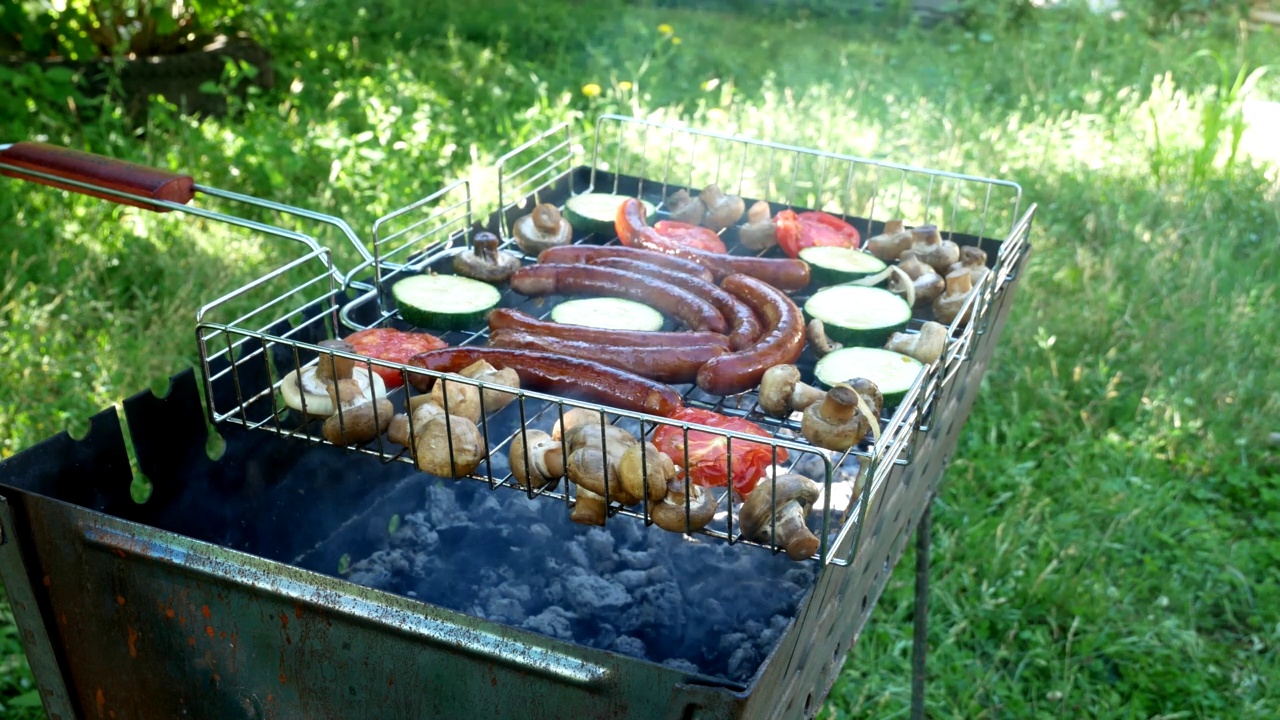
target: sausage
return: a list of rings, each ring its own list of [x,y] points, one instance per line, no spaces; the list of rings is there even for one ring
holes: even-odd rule
[[[692,330],[722,333],[726,330],[725,318],[707,301],[679,288],[670,287],[652,278],[618,270],[587,265],[537,264],[524,267],[511,276],[509,283],[514,291],[530,297],[554,294],[607,296],[624,298],[652,306],[664,314],[675,317]]]
[[[709,282],[713,280],[711,272],[696,262],[671,255],[637,248],[614,245],[607,246],[587,245],[567,245],[547,249],[539,255],[538,262],[549,264],[584,264],[603,257],[625,258],[644,262],[671,270],[699,277]]]
[[[733,274],[745,274],[756,278],[784,291],[797,291],[806,288],[810,281],[809,265],[802,260],[751,257],[712,253],[682,245],[664,237],[648,226],[642,205],[639,200],[632,198],[623,202],[619,209],[615,224],[621,242],[626,246],[658,252],[693,261],[710,270],[717,282]]]
[[[760,314],[765,320],[766,332],[755,346],[742,351],[712,359],[701,368],[697,375],[697,386],[706,392],[718,395],[729,395],[747,391],[756,387],[767,370],[776,365],[794,363],[803,351],[805,342],[804,324],[800,309],[783,292],[759,279],[736,273],[725,278],[722,287],[740,298]]]
[[[706,332],[691,332],[634,331],[606,329],[564,324],[541,320],[517,310],[498,308],[488,314],[488,324],[491,332],[513,330],[553,338],[593,343],[599,345],[638,347],[661,347],[674,348],[707,345],[712,345],[730,349],[729,338],[721,334]]]
[[[490,334],[490,346],[554,353],[596,362],[660,382],[676,384],[691,384],[695,381],[698,370],[708,361],[727,352],[726,348],[718,345],[707,345],[676,347],[646,347],[601,345],[596,343],[541,336],[519,331],[507,330]]]
[[[486,361],[498,369],[510,368],[516,371],[525,389],[556,394],[615,407],[620,409],[666,417],[684,407],[680,394],[670,386],[595,362],[545,352],[476,346],[462,346],[431,351],[413,356],[408,365],[438,372],[456,372],[480,360]],[[419,391],[428,392],[435,378],[410,373],[410,381]]]
[[[755,312],[738,298],[715,285],[695,277],[624,258],[605,257],[594,260],[592,264],[603,266],[652,277],[694,294],[707,300],[722,314],[730,330],[728,337],[732,350],[742,350],[754,344],[763,331]]]

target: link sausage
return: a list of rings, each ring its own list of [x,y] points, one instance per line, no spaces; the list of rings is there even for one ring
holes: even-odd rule
[[[726,277],[721,286],[743,300],[764,318],[767,331],[756,345],[746,350],[712,359],[701,368],[697,375],[697,385],[706,392],[718,395],[730,395],[751,390],[759,384],[764,373],[771,367],[781,364],[792,364],[798,359],[804,348],[804,324],[800,309],[783,292],[759,279],[739,274]]]
[[[707,361],[726,354],[726,348],[716,345],[709,345],[678,347],[646,347],[601,345],[596,343],[540,336],[518,331],[500,331],[492,334],[489,341],[491,346],[554,353],[596,362],[664,383],[680,384],[693,383],[699,370]]]
[[[548,264],[580,264],[589,263],[596,259],[606,257],[626,258],[644,262],[678,272],[697,276],[709,282],[713,280],[711,272],[696,262],[671,255],[637,248],[614,245],[607,246],[589,245],[566,245],[547,249],[539,255],[538,262]]]
[[[729,338],[721,334],[706,332],[691,332],[634,331],[606,329],[564,324],[539,319],[517,310],[498,308],[488,314],[488,324],[491,332],[516,331],[547,337],[592,343],[600,345],[636,347],[662,347],[671,348],[712,345],[730,349]]]
[[[642,205],[639,200],[632,198],[622,202],[614,225],[622,243],[627,246],[666,254],[696,262],[711,271],[716,280],[720,280],[732,274],[745,274],[756,278],[784,291],[797,291],[806,288],[810,281],[809,265],[800,260],[751,257],[712,253],[683,245],[662,236],[648,226]]]
[[[681,395],[672,387],[628,372],[590,361],[544,352],[489,347],[463,346],[430,351],[410,357],[409,365],[438,372],[457,372],[480,360],[486,361],[498,369],[512,368],[518,374],[523,388],[589,401],[630,411],[666,417],[683,407]],[[410,373],[410,381],[419,391],[428,392],[435,378]]]
[[[762,327],[753,310],[736,297],[715,285],[695,277],[667,270],[663,268],[624,258],[605,258],[594,259],[593,264],[648,276],[663,281],[707,300],[722,314],[730,330],[728,337],[733,350],[742,350],[753,345],[762,333]]]
[[[724,333],[727,324],[718,310],[707,301],[681,289],[668,286],[652,278],[618,270],[587,265],[537,264],[524,267],[510,277],[510,286],[515,292],[531,297],[553,294],[609,296],[623,298],[650,305],[666,315],[675,317],[692,330]]]

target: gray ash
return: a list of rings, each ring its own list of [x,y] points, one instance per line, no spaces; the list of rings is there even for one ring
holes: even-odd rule
[[[348,580],[544,635],[737,682],[747,682],[782,635],[814,579],[816,566],[707,538],[693,540],[626,518],[612,518],[604,529],[574,525],[564,504],[544,499],[530,500],[516,492],[493,492],[481,484],[467,482],[428,485],[422,507],[404,516],[400,527],[374,554],[351,565]]]

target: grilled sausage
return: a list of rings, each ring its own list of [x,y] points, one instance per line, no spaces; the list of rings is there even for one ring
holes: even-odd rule
[[[480,360],[486,361],[498,369],[510,368],[516,371],[524,388],[608,405],[626,410],[666,417],[683,407],[681,396],[670,386],[621,370],[590,361],[542,352],[489,347],[463,346],[442,349],[419,354],[409,359],[409,365],[438,372],[456,372]],[[410,381],[419,391],[428,392],[435,378],[410,373]]]
[[[730,349],[729,337],[716,333],[687,331],[683,332],[642,331],[617,330],[571,325],[541,320],[517,310],[498,308],[488,314],[488,324],[491,332],[508,331],[518,331],[546,337],[592,343],[599,345],[635,347],[658,347],[673,348],[710,345]]]
[[[778,289],[756,278],[739,274],[727,276],[722,284],[723,288],[742,299],[765,319],[766,331],[758,343],[749,349],[710,360],[697,373],[697,385],[706,392],[719,395],[729,395],[747,391],[757,386],[766,370],[778,364],[792,364],[798,359],[804,348],[804,323],[800,310],[791,299]]]
[[[537,264],[524,267],[511,276],[510,285],[513,290],[527,296],[539,296],[553,294],[574,294],[619,297],[650,305],[663,313],[677,318],[685,325],[695,331],[706,330],[722,334],[726,328],[725,320],[716,308],[707,301],[681,289],[668,286],[652,278],[618,270],[587,265]]]
[[[725,354],[726,348],[716,345],[676,347],[647,347],[602,345],[597,343],[540,336],[529,333],[508,330],[490,334],[490,346],[553,353],[592,361],[664,383],[682,384],[695,382],[698,370],[708,361]]]
[[[810,279],[809,265],[802,260],[751,257],[712,253],[681,245],[664,237],[648,226],[642,203],[633,198],[627,200],[620,206],[615,224],[618,235],[624,245],[666,254],[696,262],[711,271],[717,281],[733,274],[745,274],[756,278],[784,291],[798,291],[808,286]]]
[[[660,267],[624,258],[604,258],[594,259],[593,264],[649,276],[694,294],[707,300],[720,311],[730,329],[728,339],[733,350],[742,350],[754,344],[761,334],[763,329],[757,317],[750,307],[733,295],[713,284],[692,276],[670,271]]]
[[[589,245],[570,245],[547,249],[539,255],[538,262],[548,264],[580,264],[589,263],[598,258],[609,257],[625,258],[644,262],[678,272],[696,276],[708,281],[714,280],[711,272],[696,262],[664,253],[616,245],[605,246]]]

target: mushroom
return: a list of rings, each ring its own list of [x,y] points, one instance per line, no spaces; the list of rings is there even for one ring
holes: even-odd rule
[[[638,442],[626,448],[618,463],[618,475],[624,491],[630,495],[654,503],[663,499],[667,492],[669,481],[675,478],[676,472],[672,459],[650,442]]]
[[[521,487],[535,490],[547,486],[554,487],[565,473],[563,446],[544,431],[527,429],[523,432],[517,433],[512,441],[509,457],[511,472]]]
[[[598,411],[574,407],[563,413],[563,419],[557,420],[552,432],[553,439],[559,441],[565,432],[571,431],[575,428],[589,423],[599,428],[603,413]]]
[[[948,274],[946,278],[946,288],[943,294],[933,301],[933,311],[937,321],[945,325],[950,325],[956,318],[964,304],[972,288],[970,271],[965,267]],[[960,325],[967,321],[968,311],[966,317],[960,320]]]
[[[795,411],[802,411],[810,405],[822,399],[824,392],[800,381],[801,375],[796,365],[784,364],[769,368],[763,375],[759,391],[758,401],[762,410],[772,416],[785,417]]]
[[[343,408],[325,421],[322,428],[324,438],[335,445],[348,446],[369,442],[388,429],[394,414],[394,409],[390,401],[385,398],[379,398],[373,402],[366,402],[351,408]]]
[[[926,364],[932,363],[942,354],[947,336],[947,328],[938,322],[929,321],[924,323],[918,334],[909,334],[901,332],[892,333],[885,346],[886,349],[906,355]]]
[[[461,370],[460,375],[494,385],[499,385],[516,389],[520,388],[519,376],[514,369],[506,368],[499,370],[486,361],[481,360]],[[485,389],[481,391],[484,410],[488,412],[496,412],[504,408],[516,399],[515,393],[492,389]]]
[[[696,484],[686,484],[686,481],[673,478],[668,481],[665,496],[661,501],[652,505],[650,511],[654,523],[664,530],[679,533],[690,533],[698,531],[711,522],[718,506],[712,492]],[[686,512],[686,489],[688,496],[688,507]]]
[[[971,285],[976,286],[990,271],[986,265],[987,255],[985,251],[975,246],[962,246],[960,250],[959,260],[948,268],[948,273],[952,272],[963,267],[969,269],[971,276]]]
[[[280,388],[283,401],[289,407],[310,416],[327,418],[335,413],[339,402],[344,410],[386,396],[386,388],[381,376],[376,373],[356,372],[354,368],[355,360],[324,354],[313,364],[287,374],[281,383]],[[323,341],[320,346],[351,353],[355,349],[344,341]]]
[[[793,560],[804,560],[814,556],[820,545],[819,540],[805,525],[806,516],[821,493],[822,486],[806,477],[795,474],[786,474],[776,478],[774,482],[760,482],[744,503],[739,515],[741,533],[745,538],[775,544]]]
[[[830,340],[825,333],[825,327],[821,320],[815,318],[808,323],[806,332],[808,340],[818,357],[822,357],[842,348],[842,344]]]
[[[387,431],[387,436],[389,441],[396,444],[404,446],[411,449],[411,435],[409,427],[409,415],[404,413],[400,413],[391,418]]]
[[[764,201],[756,201],[747,212],[747,223],[738,230],[739,243],[744,247],[753,251],[763,251],[777,244],[776,227],[771,217],[771,210],[769,204]]]
[[[734,195],[727,195],[714,183],[705,187],[698,197],[707,210],[702,222],[703,225],[717,232],[736,223],[743,215],[745,208],[745,204],[742,198]]]
[[[563,218],[557,207],[546,202],[536,206],[530,214],[520,218],[514,225],[513,232],[516,242],[526,255],[535,256],[549,248],[568,244],[572,238],[572,229],[568,220]]]
[[[664,204],[670,215],[670,220],[697,225],[701,225],[706,213],[706,208],[701,199],[691,197],[687,190],[681,189],[667,197]]]
[[[486,456],[486,447],[482,434],[474,423],[466,418],[455,415],[446,415],[443,410],[431,403],[423,403],[413,412],[412,419],[416,441],[414,456],[418,469],[436,476],[458,478],[470,474]]]
[[[910,277],[913,283],[914,299],[913,306],[917,307],[930,303],[942,293],[945,284],[941,276],[930,266],[920,261],[914,250],[905,250],[900,257],[898,267]]]
[[[913,236],[913,242],[912,247],[918,260],[933,267],[936,272],[941,273],[946,272],[949,267],[959,259],[959,248],[955,243],[949,240],[943,241],[936,225],[929,224],[916,227],[912,230]]]
[[[891,262],[899,258],[902,253],[912,247],[913,236],[910,230],[904,230],[902,219],[893,219],[886,222],[881,234],[873,237],[869,238],[864,249],[885,262]]]
[[[472,239],[471,252],[463,252],[454,256],[452,264],[454,272],[459,275],[494,284],[506,282],[520,267],[520,261],[516,256],[499,249],[500,241],[495,234],[485,231],[478,231]]]
[[[574,523],[586,525],[604,526],[607,515],[607,507],[603,497],[580,487],[576,494],[575,501],[570,519]]]
[[[414,396],[409,401],[409,409],[414,412],[423,404],[428,403],[433,404],[452,415],[463,417],[477,424],[481,419],[480,404],[480,392],[478,387],[450,379],[446,376],[439,379],[428,393]]]
[[[829,450],[846,451],[861,440],[871,428],[870,420],[859,411],[857,392],[849,383],[839,383],[827,392],[822,401],[811,405],[804,411],[801,426],[802,435],[812,444]]]
[[[567,478],[580,488],[610,501],[625,505],[631,505],[640,502],[640,496],[632,494],[621,480],[619,469],[619,463],[628,446],[624,448],[619,442],[609,445],[607,452],[596,446],[584,446],[572,451],[565,463]]]

